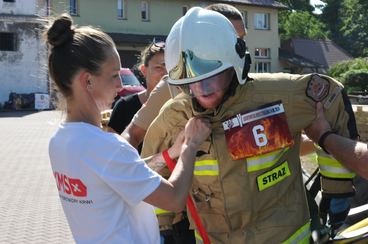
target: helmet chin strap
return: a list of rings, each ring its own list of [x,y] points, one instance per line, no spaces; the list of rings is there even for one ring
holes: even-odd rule
[[[245,59],[242,75],[243,80],[244,79],[248,79],[245,81],[251,80],[251,78],[249,78],[248,74],[251,66],[251,62],[252,63],[250,54],[247,50],[245,54]]]
[[[240,58],[243,58],[245,56],[246,50],[246,44],[244,40],[239,38],[237,38],[237,43],[235,45],[235,49]]]
[[[251,61],[250,53],[247,50],[246,43],[243,39],[237,38],[237,42],[235,45],[235,49],[240,58],[242,58],[242,60],[245,56],[245,60],[242,75],[242,79],[249,79],[248,74],[250,69]]]

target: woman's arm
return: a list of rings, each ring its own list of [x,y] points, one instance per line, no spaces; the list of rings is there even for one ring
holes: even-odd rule
[[[185,137],[184,142],[181,148],[181,153],[175,168],[168,180],[162,179],[161,183],[157,189],[144,199],[144,201],[160,208],[172,211],[181,211],[184,209],[189,190],[192,182],[195,158],[198,148],[211,133],[209,122],[203,119],[195,118],[191,118],[186,125],[184,133]]]

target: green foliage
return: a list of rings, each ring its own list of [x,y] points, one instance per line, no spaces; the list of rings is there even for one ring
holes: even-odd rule
[[[327,73],[330,76],[338,79],[342,78],[343,74],[350,70],[367,70],[368,72],[368,58],[357,58],[355,59],[341,62],[337,63],[330,68]]]
[[[368,90],[368,70],[350,70],[345,73],[344,72],[342,83],[348,88],[348,92],[355,91],[361,91]]]
[[[341,2],[343,1],[329,0],[324,0],[325,4],[326,4],[322,11],[322,13],[319,17],[319,18],[326,26],[330,34],[330,38],[339,44],[338,40],[339,40],[341,36],[339,31],[338,31],[341,24],[341,19],[339,18],[340,14],[339,13],[341,10]]]
[[[306,11],[299,11],[285,12],[280,13],[280,34],[282,40],[286,40],[292,38],[296,38],[296,37],[308,39],[325,39],[327,36],[325,30],[325,25],[320,21],[312,14]]]
[[[368,27],[368,23],[367,19],[368,13],[368,9],[365,7],[366,3],[360,3],[363,1],[355,0],[344,0],[343,3],[344,12],[341,12],[341,16],[342,22],[340,30],[343,40],[343,45],[350,48],[352,54],[356,57],[368,56],[368,32],[367,34]]]
[[[324,0],[326,4],[320,18],[326,25],[329,31],[331,39],[346,50],[355,57],[364,57],[368,56],[368,18],[367,20],[368,12],[368,1],[364,0]]]
[[[356,58],[356,59],[348,61],[341,62],[334,65],[328,70],[328,75],[335,78],[344,84],[347,88],[349,92],[357,90],[361,91],[368,90],[368,58]]]
[[[368,57],[368,0],[322,0],[325,4],[320,15],[316,15],[312,13],[313,7],[309,5],[309,1],[303,0],[278,0],[288,6],[290,10],[279,11],[279,30],[282,40],[297,37],[311,39],[322,39],[327,37],[332,40],[348,52],[354,57]]]

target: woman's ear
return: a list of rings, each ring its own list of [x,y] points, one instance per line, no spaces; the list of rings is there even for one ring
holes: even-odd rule
[[[85,71],[81,71],[81,73],[79,75],[79,82],[83,88],[90,89],[91,89],[93,84],[92,83],[91,78],[91,74],[89,72]]]
[[[143,64],[142,63],[139,67],[139,69],[145,78],[146,78],[147,73],[147,69],[145,65]]]

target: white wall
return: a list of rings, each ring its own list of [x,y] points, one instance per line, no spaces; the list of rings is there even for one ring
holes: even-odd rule
[[[4,104],[8,100],[10,92],[21,93],[48,93],[47,58],[47,51],[42,39],[42,34],[40,30],[43,24],[41,20],[37,16],[45,12],[46,1],[42,0],[18,0],[13,3],[8,3],[0,1],[0,14],[0,32],[9,32],[16,33],[17,37],[17,45],[18,47],[16,51],[0,51],[0,103]]]
[[[22,26],[18,26],[12,27],[17,29],[19,47],[18,51],[0,51],[0,103],[3,103],[8,100],[10,92],[23,93],[30,93],[37,92],[48,93],[47,68],[46,70],[47,59],[46,48],[40,40],[39,33],[34,29],[34,25],[23,24]],[[1,27],[0,31],[5,31]]]
[[[6,14],[26,15],[33,15],[38,12],[36,10],[37,4],[35,3],[39,2],[36,0],[18,0],[14,2],[13,3],[9,2],[0,1],[0,12]]]

